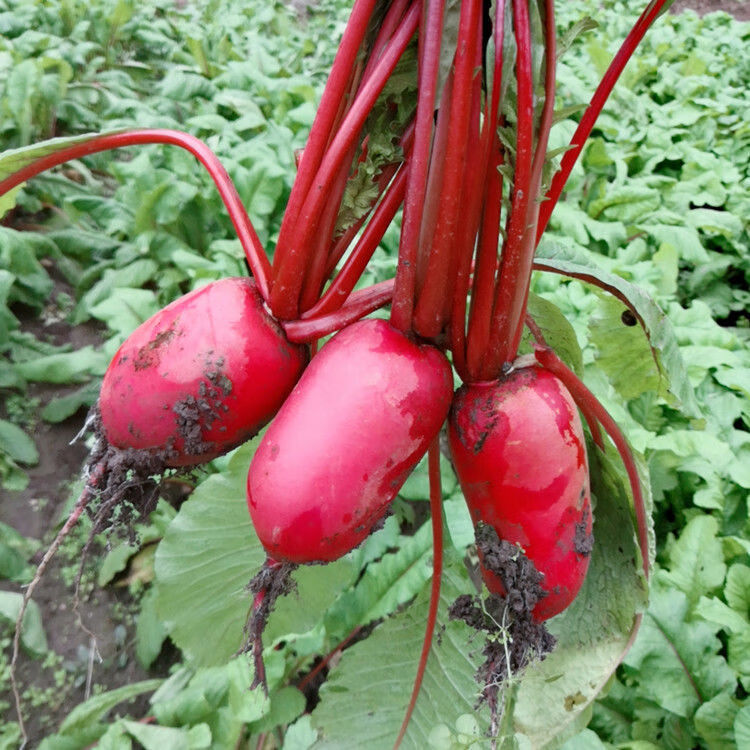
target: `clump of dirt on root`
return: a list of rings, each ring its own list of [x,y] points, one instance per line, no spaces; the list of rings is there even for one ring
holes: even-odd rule
[[[267,694],[264,663],[262,657],[262,637],[268,619],[277,599],[296,590],[296,584],[291,575],[298,565],[290,563],[281,563],[268,558],[259,571],[248,584],[247,589],[253,596],[253,604],[245,628],[246,639],[241,651],[245,652],[252,649],[253,653],[255,672],[251,690],[262,684]]]
[[[544,658],[556,646],[556,640],[543,623],[535,621],[532,615],[535,605],[546,594],[541,585],[543,576],[518,546],[499,539],[492,526],[481,524],[476,527],[476,544],[485,568],[499,576],[506,590],[505,597],[492,594],[483,599],[480,595],[463,595],[458,597],[449,610],[449,618],[463,621],[472,628],[487,635],[483,652],[485,660],[476,673],[476,679],[482,687],[480,701],[488,704],[495,727],[498,719],[498,693],[505,681],[522,671],[532,660]]]

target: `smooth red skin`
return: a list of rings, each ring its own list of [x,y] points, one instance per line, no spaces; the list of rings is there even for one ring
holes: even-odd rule
[[[516,370],[503,380],[462,386],[456,393],[449,421],[449,443],[457,474],[473,520],[491,525],[502,539],[519,544],[544,577],[542,585],[548,594],[538,602],[533,612],[535,619],[544,620],[562,611],[573,601],[583,583],[589,563],[589,555],[576,552],[576,525],[584,524],[586,539],[591,535],[592,521],[588,466],[583,429],[574,401],[559,379],[537,366]],[[483,577],[490,591],[502,595],[506,592],[500,578],[483,567]]]
[[[451,368],[445,356],[432,346],[417,343],[382,320],[369,319],[353,324],[335,335],[313,360],[267,430],[251,462],[247,485],[248,506],[255,529],[268,554],[275,560],[297,563],[325,562],[338,559],[366,538],[444,423],[451,402],[453,385]]]
[[[211,459],[251,437],[272,418],[298,379],[308,360],[307,347],[289,343],[282,330],[265,309],[254,282],[250,278],[223,278],[179,298],[138,327],[119,348],[104,377],[99,403],[105,434],[110,443],[118,448],[154,451],[176,451],[176,456],[166,460],[169,466],[195,465]],[[209,425],[201,421],[202,440],[212,446],[200,453],[186,453],[174,408],[186,398],[203,399],[213,391],[212,408],[220,416]],[[208,376],[217,373],[226,377],[232,389],[217,389]]]

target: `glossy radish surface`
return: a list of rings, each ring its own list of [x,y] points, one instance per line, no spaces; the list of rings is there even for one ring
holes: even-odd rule
[[[592,541],[592,520],[587,458],[583,430],[574,401],[559,379],[538,367],[528,367],[515,371],[499,381],[463,385],[456,394],[449,421],[450,448],[462,489],[475,524],[481,521],[494,528],[500,539],[519,545],[543,576],[542,586],[546,594],[533,609],[534,618],[543,620],[557,614],[570,604],[581,587],[588,567]],[[499,576],[483,567],[483,578],[492,593],[505,594]]]
[[[446,357],[433,346],[420,344],[382,320],[364,320],[350,326],[333,337],[314,358],[266,432],[250,466],[246,495],[255,529],[269,556],[278,561],[301,563],[334,560],[357,546],[371,531],[444,422],[452,396],[452,372]]]
[[[213,458],[252,436],[271,419],[298,379],[308,359],[306,347],[289,343],[280,327],[266,311],[253,280],[246,278],[227,278],[211,283],[178,299],[138,327],[119,348],[103,379],[99,405],[104,432],[111,446],[162,453],[167,466],[191,465]]]

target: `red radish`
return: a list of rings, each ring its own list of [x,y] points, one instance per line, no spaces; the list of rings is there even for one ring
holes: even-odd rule
[[[290,343],[280,327],[267,312],[254,282],[248,278],[226,278],[204,286],[174,301],[136,329],[118,350],[104,377],[99,403],[104,432],[109,443],[117,448],[161,453],[167,466],[192,465],[207,461],[253,436],[273,416],[298,379],[308,360],[307,347]]]
[[[295,563],[327,562],[337,559],[363,541],[383,515],[394,496],[439,431],[451,403],[453,378],[447,358],[433,346],[420,343],[381,320],[367,319],[351,325],[332,338],[311,363],[266,432],[251,463],[247,485],[248,505],[255,529],[269,556],[277,561]]]
[[[533,609],[535,620],[544,620],[560,612],[572,602],[582,585],[588,566],[592,540],[592,520],[587,458],[583,430],[574,401],[560,380],[537,365],[516,370],[497,381],[464,385],[456,394],[449,422],[449,440],[456,471],[475,524],[481,522],[490,525],[502,540],[519,545],[544,577],[541,584],[546,594]],[[502,595],[506,593],[499,575],[483,566],[483,577],[490,591]]]

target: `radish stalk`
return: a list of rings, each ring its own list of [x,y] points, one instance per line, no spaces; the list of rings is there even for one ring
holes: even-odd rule
[[[342,122],[329,148],[324,155],[317,173],[299,213],[294,245],[288,249],[279,264],[278,270],[274,269],[274,277],[270,300],[271,309],[278,319],[293,319],[299,316],[299,296],[305,269],[311,260],[308,250],[318,226],[318,221],[323,207],[328,198],[328,191],[344,157],[356,139],[372,107],[416,30],[419,18],[419,6],[415,3],[411,7],[371,76],[361,87],[351,108]]]
[[[426,4],[425,17],[420,27],[419,42],[419,93],[415,127],[414,144],[410,160],[408,180],[399,248],[399,262],[391,314],[391,324],[400,331],[411,330],[415,291],[419,240],[428,178],[437,82],[439,70],[444,4],[444,0],[433,0]]]
[[[270,273],[270,264],[234,185],[219,159],[202,141],[187,133],[165,129],[145,129],[141,130],[128,130],[120,133],[99,135],[84,143],[74,145],[38,159],[0,182],[0,196],[20,184],[46,170],[68,161],[104,151],[135,145],[158,144],[168,144],[178,146],[192,153],[208,171],[218,190],[238,235],[246,257],[263,299],[268,300]]]
[[[430,504],[433,539],[433,562],[431,588],[425,635],[410,698],[400,730],[394,745],[394,750],[399,747],[406,732],[418,698],[425,672],[435,630],[442,578],[443,562],[443,527],[439,437],[435,437],[428,451],[428,468],[430,488]]]

